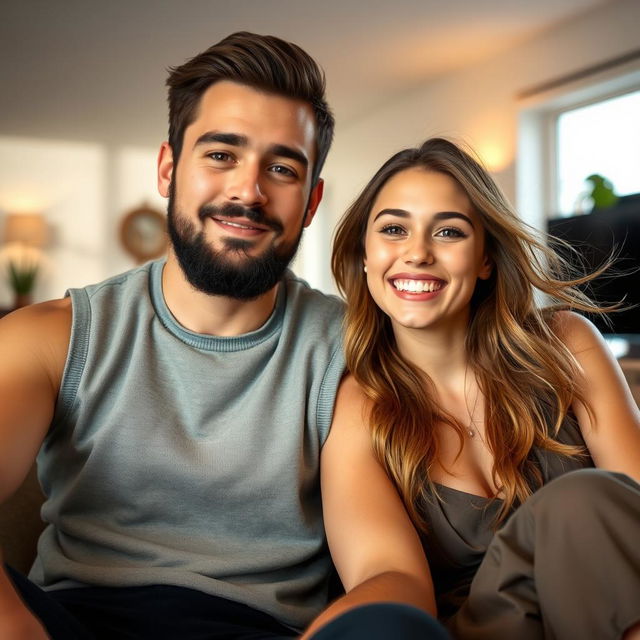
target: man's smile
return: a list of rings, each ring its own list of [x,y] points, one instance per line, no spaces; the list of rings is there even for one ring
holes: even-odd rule
[[[251,221],[244,219],[230,219],[219,216],[211,216],[210,219],[224,229],[233,233],[245,236],[258,235],[272,230],[271,228],[263,225],[259,225]]]

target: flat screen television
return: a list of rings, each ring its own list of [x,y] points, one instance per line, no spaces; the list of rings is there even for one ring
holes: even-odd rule
[[[615,249],[619,257],[611,273],[605,273],[590,283],[590,289],[588,293],[601,303],[609,303],[624,300],[624,306],[629,308],[608,315],[609,323],[601,317],[595,316],[590,317],[603,334],[629,335],[640,334],[640,193],[620,198],[619,202],[613,207],[601,210],[595,210],[589,214],[565,218],[553,218],[548,221],[548,234],[562,238],[579,251],[584,267],[588,270],[595,270]],[[575,263],[570,252],[561,251],[564,256]]]

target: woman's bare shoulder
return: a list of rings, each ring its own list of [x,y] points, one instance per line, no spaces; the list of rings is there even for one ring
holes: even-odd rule
[[[603,346],[603,339],[599,331],[591,321],[585,317],[575,312],[566,310],[562,310],[554,313],[550,320],[550,324],[551,328],[559,339],[574,355],[585,350]]]
[[[339,387],[336,399],[332,429],[338,428],[341,429],[360,428],[368,423],[368,413],[371,406],[371,402],[367,396],[365,391],[352,374],[348,373],[343,377]]]
[[[370,401],[364,389],[352,374],[346,373],[341,382],[338,389],[337,402],[347,407],[358,408],[369,405]]]

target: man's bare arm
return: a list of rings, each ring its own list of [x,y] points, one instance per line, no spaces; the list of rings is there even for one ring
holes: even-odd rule
[[[15,312],[0,320],[0,502],[4,502],[23,482],[32,465],[51,423],[69,344],[71,325],[71,306],[69,300],[58,300],[28,307]],[[2,551],[0,548],[0,637],[7,640],[45,640],[47,636],[41,624],[22,602],[4,569]]]
[[[8,315],[0,321],[0,502],[4,502],[20,485],[30,469],[51,422],[68,349],[71,323],[71,308],[69,300],[57,300],[25,308]]]

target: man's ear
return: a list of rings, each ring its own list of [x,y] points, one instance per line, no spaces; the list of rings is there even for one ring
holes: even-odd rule
[[[308,206],[305,215],[304,227],[309,226],[322,199],[324,187],[324,182],[322,179],[318,179],[317,183],[312,189],[310,194]]]
[[[174,162],[172,149],[168,142],[163,142],[159,151],[157,163],[157,187],[160,195],[166,198],[169,196],[171,182],[173,177]]]

